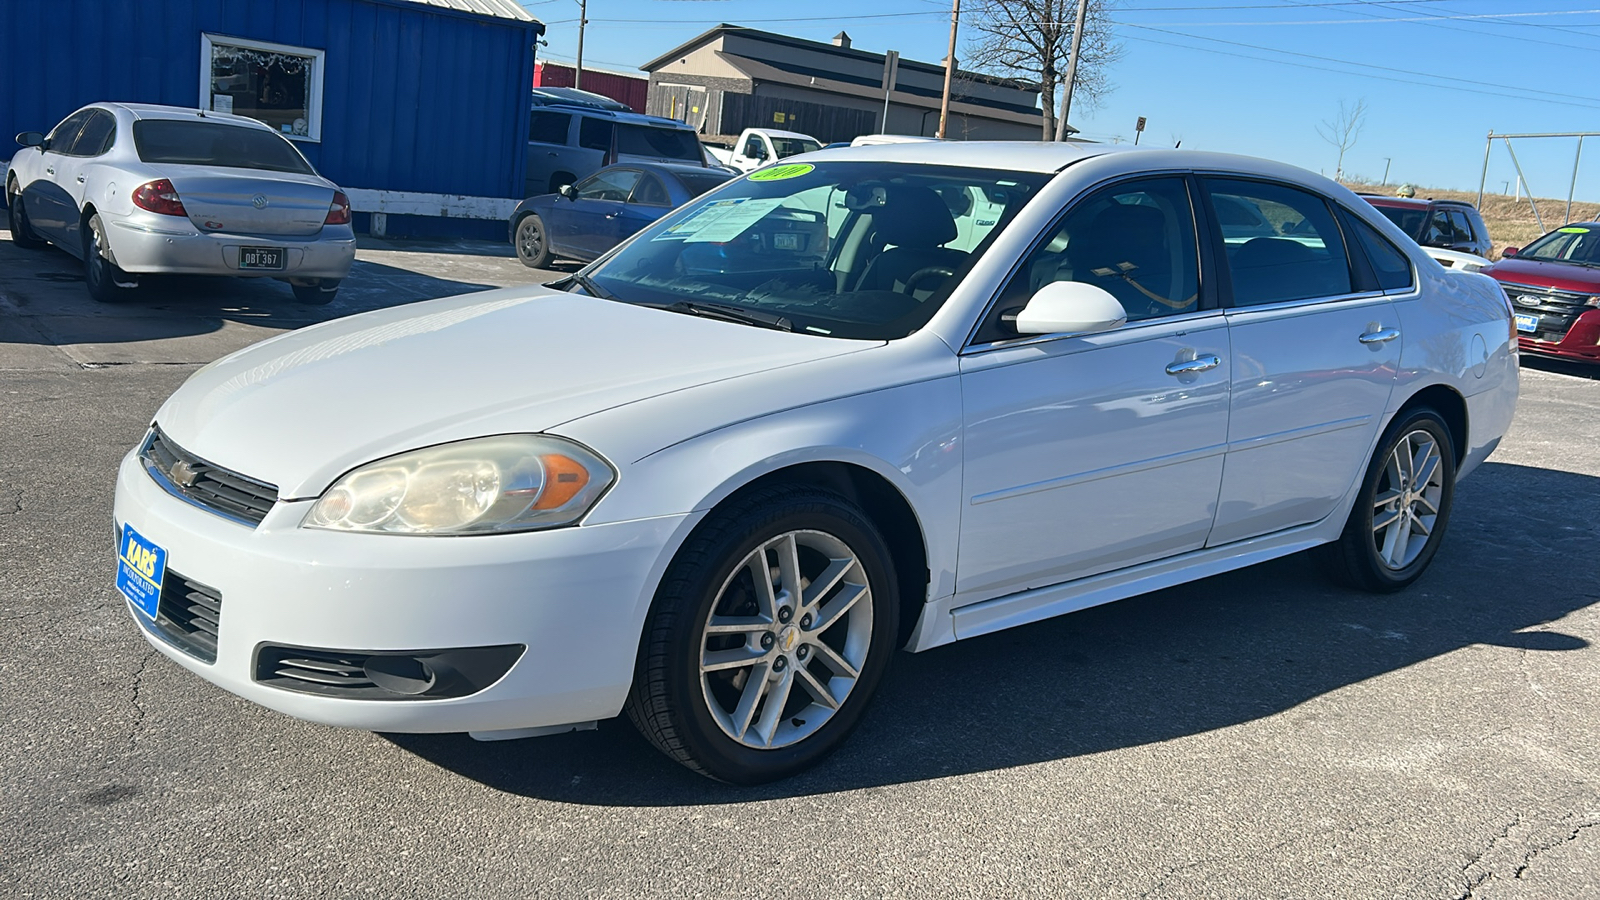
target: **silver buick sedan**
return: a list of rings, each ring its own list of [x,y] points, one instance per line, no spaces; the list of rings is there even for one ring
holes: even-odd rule
[[[155,273],[271,277],[290,282],[297,300],[317,305],[329,302],[353,264],[355,246],[349,200],[335,184],[320,176],[294,145],[260,122],[239,116],[165,106],[99,102],[75,111],[46,135],[27,131],[16,136],[22,148],[12,160],[5,185],[12,242],[29,248],[52,244],[85,261],[88,290],[97,301],[116,302],[129,298],[140,274]]]

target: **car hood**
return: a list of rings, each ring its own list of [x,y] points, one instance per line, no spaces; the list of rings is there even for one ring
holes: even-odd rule
[[[533,287],[452,297],[349,317],[281,335],[228,356],[196,372],[158,411],[156,422],[174,443],[209,462],[276,486],[284,500],[317,496],[339,475],[365,462],[424,446],[490,434],[546,431],[574,419],[647,398],[721,380],[863,350],[879,344],[782,332]]]
[[[1507,258],[1497,262],[1483,273],[1502,281],[1583,293],[1600,293],[1600,268],[1592,268],[1570,263],[1548,262],[1517,258]]]

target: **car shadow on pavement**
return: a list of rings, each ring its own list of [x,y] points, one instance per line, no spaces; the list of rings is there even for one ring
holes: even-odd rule
[[[1521,366],[1553,374],[1565,375],[1590,380],[1600,380],[1600,364],[1577,362],[1553,358],[1522,355],[1519,361]]]
[[[87,295],[81,263],[58,249],[22,251],[0,245],[0,298],[0,343],[27,343],[59,346],[137,343],[209,335],[229,328],[228,322],[248,326],[236,338],[175,351],[184,361],[204,362],[275,333],[361,312],[435,298],[492,289],[497,285],[434,276],[410,269],[359,259],[331,303],[321,307],[296,302],[289,285],[270,278],[144,275],[122,303],[97,303]],[[213,350],[206,358],[189,358]]]
[[[1542,626],[1600,600],[1600,584],[1586,594],[1529,589],[1526,572],[1565,566],[1589,553],[1600,533],[1594,521],[1571,518],[1570,497],[1600,495],[1600,477],[1492,462],[1481,467],[1458,493],[1448,535],[1428,573],[1407,591],[1378,597],[1334,586],[1307,553],[923,653],[898,655],[861,727],[839,751],[817,767],[789,780],[748,789],[710,782],[668,761],[639,738],[623,718],[600,723],[600,730],[521,741],[477,743],[463,735],[384,735],[388,740],[448,770],[502,791],[570,803],[631,806],[670,806],[740,802],[845,791],[1012,767],[1166,741],[1269,717],[1329,693],[1478,643],[1550,653],[1585,649],[1589,642]]]

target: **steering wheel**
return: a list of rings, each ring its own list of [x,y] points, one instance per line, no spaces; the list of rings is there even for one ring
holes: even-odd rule
[[[920,281],[929,279],[935,276],[944,277],[949,277],[953,275],[953,269],[949,267],[937,266],[928,266],[915,271],[906,279],[904,293],[908,295],[913,295],[917,285]]]

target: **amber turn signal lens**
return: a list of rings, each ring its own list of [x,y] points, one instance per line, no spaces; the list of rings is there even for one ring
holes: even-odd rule
[[[545,490],[532,508],[536,510],[547,510],[561,507],[579,493],[589,482],[589,474],[583,465],[568,457],[555,454],[541,456],[545,469]]]

